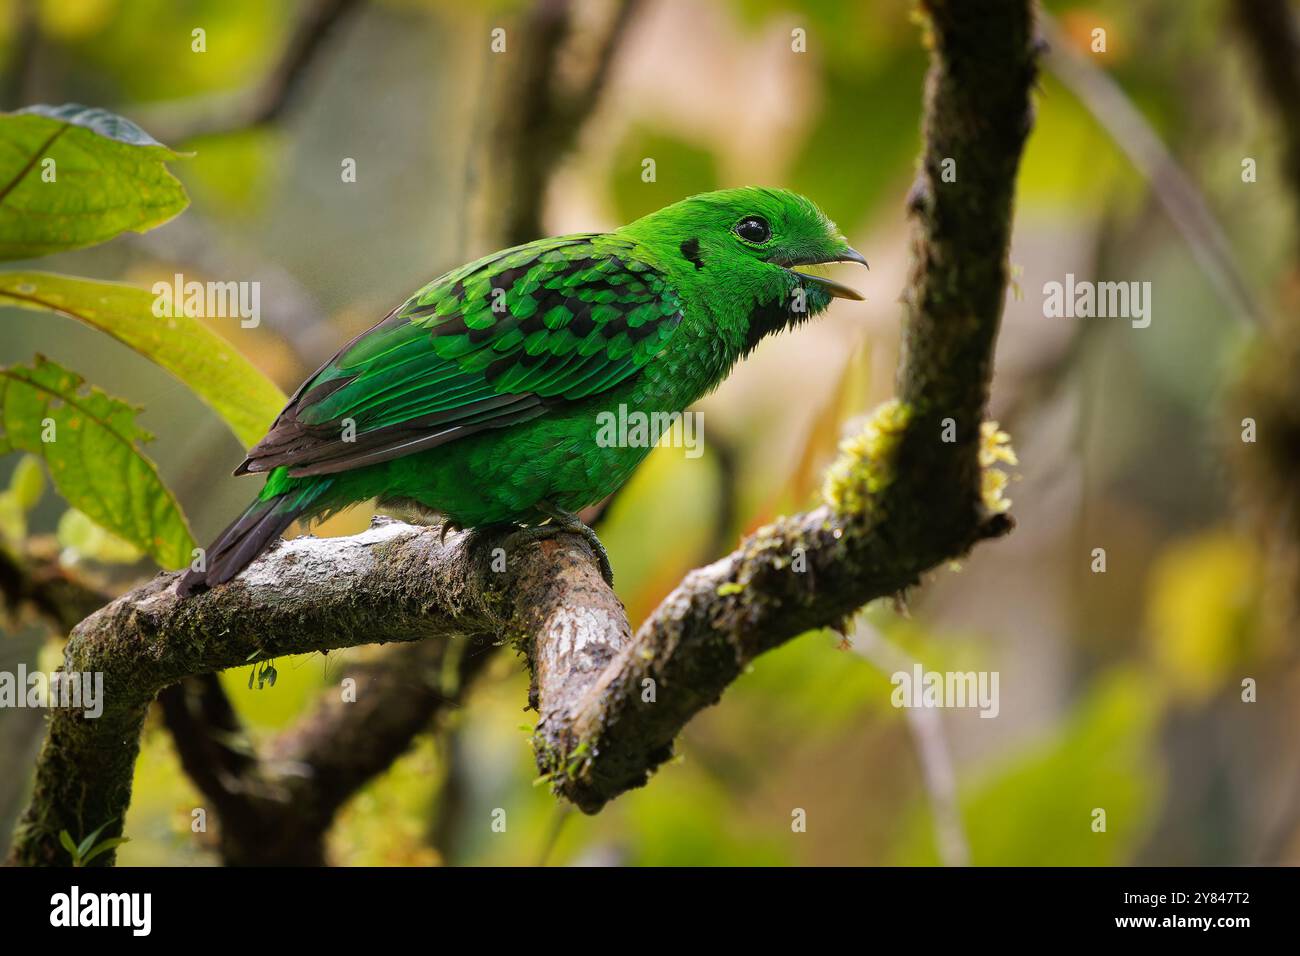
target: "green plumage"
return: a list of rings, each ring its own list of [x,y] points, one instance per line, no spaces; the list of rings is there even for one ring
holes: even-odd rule
[[[236,473],[267,472],[269,477],[258,499],[208,550],[206,570],[189,572],[180,586],[185,594],[230,579],[295,519],[318,516],[370,498],[440,512],[457,525],[528,524],[598,502],[624,483],[650,448],[607,446],[597,441],[599,412],[626,408],[647,413],[680,411],[714,388],[760,338],[821,312],[835,295],[855,296],[842,286],[792,270],[795,265],[861,259],[814,204],[790,192],[749,188],[693,196],[611,233],[550,238],[498,252],[441,276],[421,289],[374,327],[355,339],[305,382]]]

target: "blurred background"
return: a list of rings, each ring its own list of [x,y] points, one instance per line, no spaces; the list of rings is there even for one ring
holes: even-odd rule
[[[468,690],[457,685],[400,757],[344,802],[323,837],[332,864],[1238,864],[1300,861],[1300,725],[1288,458],[1300,429],[1243,443],[1241,418],[1290,424],[1300,414],[1286,330],[1300,307],[1297,200],[1285,176],[1283,131],[1255,68],[1259,56],[1226,0],[1047,2],[1056,32],[1018,185],[1009,291],[990,412],[1011,435],[1020,459],[1008,489],[1018,530],[931,576],[904,607],[871,606],[848,636],[813,632],[765,656],[683,733],[674,762],[593,819],[563,808],[535,778],[525,667],[510,649],[487,649]],[[633,626],[692,568],[715,559],[772,516],[811,505],[838,441],[892,391],[908,256],[906,199],[916,165],[926,48],[910,3],[644,0],[633,5],[379,0],[349,5],[231,0],[0,0],[0,106],[76,102],[113,109],[192,157],[171,164],[193,206],[159,230],[43,260],[37,268],[146,285],[172,277],[261,282],[261,326],[211,322],[286,391],[429,278],[491,249],[548,234],[611,228],[691,193],[740,184],[784,185],[814,198],[872,263],[852,280],[868,301],[838,302],[822,320],[767,342],[704,403],[704,456],[659,447],[600,520]],[[39,350],[142,408],[152,456],[206,542],[255,491],[229,474],[243,451],[212,412],[150,362],[70,320],[0,307],[0,363],[26,362]],[[192,810],[211,805],[183,769],[161,711],[147,725],[120,864],[214,865],[223,860],[213,831],[192,832]],[[258,688],[244,668],[221,676],[242,728],[234,748],[269,754],[353,668],[386,666],[383,648],[277,661],[278,681]],[[28,519],[29,535],[107,591],[119,591],[153,570],[63,515],[66,506],[49,491]],[[915,662],[929,669],[998,671],[1001,712],[895,710],[888,675]],[[1075,278],[1152,283],[1152,323],[1044,317],[1043,285]],[[34,710],[0,710],[0,852],[24,803],[45,718]],[[0,636],[0,669],[55,665],[64,634],[38,615],[11,607]],[[316,530],[329,536],[362,530],[371,513],[361,507]],[[338,15],[306,46],[304,21]],[[306,65],[277,87],[296,49]],[[505,54],[490,51],[496,27],[505,28]],[[206,53],[192,52],[193,29],[205,30]],[[1106,832],[1094,832],[1093,808],[1106,809]],[[794,810],[806,811],[806,833],[791,830]],[[0,484],[18,458],[0,459]]]

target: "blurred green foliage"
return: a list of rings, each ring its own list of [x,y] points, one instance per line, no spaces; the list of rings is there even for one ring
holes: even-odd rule
[[[1161,702],[1147,675],[1134,670],[1109,674],[1098,680],[1063,726],[1053,732],[1050,739],[1008,760],[1004,769],[977,773],[961,795],[961,811],[974,865],[1104,866],[1128,863],[1149,829],[1163,785],[1153,737]],[[934,853],[932,832],[921,810],[901,834],[895,862],[923,864],[940,862]]]
[[[620,221],[628,222],[673,202],[682,197],[718,188],[719,180],[715,157],[710,149],[664,132],[643,127],[633,127],[628,130],[615,155],[615,160],[611,168],[611,196]],[[635,178],[627,174],[632,170],[641,170],[641,175]]]

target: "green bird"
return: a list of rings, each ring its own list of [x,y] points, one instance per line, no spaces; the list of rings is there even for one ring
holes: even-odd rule
[[[605,549],[575,514],[621,487],[650,450],[650,444],[599,440],[603,412],[679,413],[710,391],[766,336],[801,323],[826,309],[834,297],[862,299],[848,287],[794,267],[865,260],[811,201],[787,190],[749,187],[697,194],[610,232],[547,238],[501,251],[447,273],[422,288],[376,325],[351,341],[301,385],[263,438],[234,473],[268,473],[261,495],[207,548],[203,570],[188,570],[177,587],[182,596],[230,581],[296,520],[316,519],[363,501],[439,514],[452,526],[519,525],[530,538],[577,530],[592,542],[607,580],[611,577]]]

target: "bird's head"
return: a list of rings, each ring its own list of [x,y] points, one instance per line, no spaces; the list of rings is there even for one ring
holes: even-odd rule
[[[808,270],[828,263],[854,262],[866,265],[864,257],[850,246],[832,221],[809,199],[784,189],[741,187],[696,195],[650,214],[620,230],[653,250],[658,265],[666,270],[678,289],[703,302],[722,331],[734,332],[746,353],[764,336],[799,323],[824,310],[834,298],[863,299],[856,290]]]

